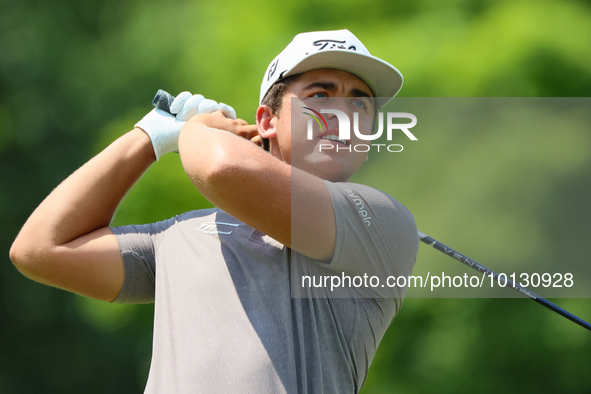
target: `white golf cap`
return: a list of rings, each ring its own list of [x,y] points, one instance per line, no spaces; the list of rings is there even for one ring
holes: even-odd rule
[[[298,34],[292,41],[269,65],[264,76],[261,86],[259,106],[270,87],[276,82],[284,78],[311,70],[328,68],[344,70],[357,76],[366,82],[378,99],[378,106],[381,107],[391,100],[399,91],[403,84],[403,76],[397,69],[388,63],[370,54],[366,47],[348,30],[310,32]]]

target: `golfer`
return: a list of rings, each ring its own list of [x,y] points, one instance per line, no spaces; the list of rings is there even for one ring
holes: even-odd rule
[[[337,112],[323,114],[324,127],[314,121],[311,133],[306,108],[322,113],[323,105],[350,115],[357,111],[360,128],[370,133],[377,109],[400,91],[402,76],[393,66],[373,56],[350,31],[342,30],[299,34],[270,64],[263,78],[255,126],[236,118],[232,108],[190,93],[179,94],[170,107],[174,115],[154,109],[129,131],[63,181],[36,209],[21,230],[10,251],[12,261],[23,274],[36,281],[101,300],[123,303],[155,303],[153,354],[145,393],[356,393],[361,390],[380,341],[401,306],[405,288],[388,288],[389,294],[382,293],[382,287],[349,284],[347,278],[411,275],[418,248],[417,229],[411,213],[392,197],[370,187],[347,182],[367,158],[367,154],[350,148],[361,141],[355,132],[349,140],[340,139]],[[176,150],[193,185],[218,208],[187,212],[158,223],[110,228],[109,223],[123,196],[154,161]],[[326,278],[334,276],[344,280],[338,291],[317,282],[301,282],[302,277]]]

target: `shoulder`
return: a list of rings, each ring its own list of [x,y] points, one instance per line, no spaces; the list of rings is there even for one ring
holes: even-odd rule
[[[331,195],[338,194],[346,195],[350,200],[359,200],[361,198],[365,200],[370,200],[377,203],[381,200],[385,201],[385,199],[389,200],[395,204],[402,206],[395,198],[386,193],[372,187],[366,185],[348,182],[332,182],[324,180],[324,182],[327,186],[331,194]]]
[[[419,241],[417,225],[411,212],[395,198],[384,192],[368,186],[352,183],[326,183],[332,197],[337,228],[337,249],[341,251],[340,256],[346,250],[356,247],[365,250],[375,249],[374,255],[390,256],[390,260],[396,256],[399,262],[404,261],[410,268],[414,265],[418,251]]]
[[[412,213],[402,204],[391,195],[369,186],[353,183],[336,183],[325,181],[332,198],[335,209],[335,213],[339,210],[355,208],[358,214],[362,219],[365,225],[369,227],[377,221],[383,222],[388,220],[395,219],[397,224],[409,227],[409,230],[416,234],[416,225]]]

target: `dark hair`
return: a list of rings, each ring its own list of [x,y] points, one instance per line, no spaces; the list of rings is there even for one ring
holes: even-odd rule
[[[280,80],[274,83],[269,89],[262,100],[261,105],[266,105],[270,107],[272,111],[273,115],[278,116],[281,112],[283,101],[287,88],[290,84],[294,82],[298,79],[300,74],[297,74]],[[269,151],[270,147],[269,138],[263,138],[262,141],[264,150]]]
[[[297,81],[302,74],[297,74],[280,80],[274,83],[269,89],[262,100],[261,105],[266,105],[270,107],[274,115],[278,116],[281,112],[284,96],[288,86]],[[263,149],[270,152],[270,144],[268,138],[263,138],[262,141]],[[377,117],[377,112],[378,108],[374,101],[374,113],[372,130],[375,130]]]

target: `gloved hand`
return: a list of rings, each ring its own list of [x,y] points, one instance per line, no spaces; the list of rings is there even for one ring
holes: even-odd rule
[[[183,92],[175,98],[170,107],[170,113],[157,109],[154,109],[135,125],[145,131],[151,139],[157,161],[165,154],[173,151],[178,152],[178,139],[183,125],[194,115],[200,113],[209,113],[220,109],[224,115],[229,118],[236,119],[236,111],[231,107],[222,103],[218,103],[214,100],[206,99],[201,95],[193,95],[188,92]]]

